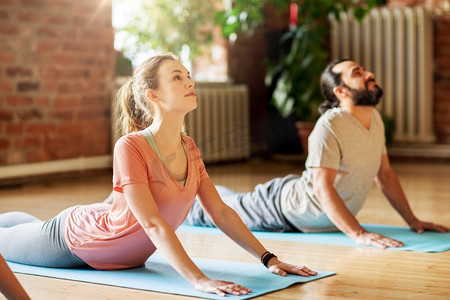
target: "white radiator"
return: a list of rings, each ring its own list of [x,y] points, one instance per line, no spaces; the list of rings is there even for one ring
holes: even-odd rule
[[[195,88],[197,96],[198,108],[187,115],[185,121],[188,135],[194,139],[202,154],[203,160],[208,163],[213,162],[222,162],[246,159],[250,157],[250,122],[248,89],[246,85],[237,85],[226,83],[197,83]]]
[[[394,118],[395,123],[394,142],[433,142],[435,138],[433,128],[433,44],[432,17],[430,13],[422,8],[402,8],[400,9],[378,8],[370,11],[365,17],[361,23],[354,19],[351,13],[341,13],[339,22],[331,16],[331,36],[332,58],[350,58],[374,73],[377,83],[384,89],[384,96],[380,105],[379,109],[387,115]]]

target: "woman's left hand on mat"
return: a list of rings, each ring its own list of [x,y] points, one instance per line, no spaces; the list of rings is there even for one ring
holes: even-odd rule
[[[228,281],[211,279],[207,277],[202,278],[204,279],[199,280],[195,286],[198,291],[209,293],[214,293],[221,296],[226,296],[226,294],[229,294],[237,296],[241,295],[245,295],[251,292],[252,290],[248,288],[242,286],[233,282]]]
[[[304,266],[299,266],[282,262],[280,261],[275,257],[269,261],[268,265],[269,269],[272,273],[277,274],[281,276],[285,276],[288,274],[294,274],[306,277],[313,276],[317,275],[317,272],[313,271],[308,268]]]

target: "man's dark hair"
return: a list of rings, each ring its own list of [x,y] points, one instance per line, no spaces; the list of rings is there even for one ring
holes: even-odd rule
[[[339,106],[339,101],[333,91],[334,88],[342,84],[341,73],[336,73],[331,70],[338,64],[347,61],[351,60],[347,58],[340,58],[342,59],[337,59],[333,61],[328,65],[324,71],[321,76],[320,83],[320,88],[322,95],[327,99],[320,105],[319,110],[320,114],[324,113],[329,109]]]

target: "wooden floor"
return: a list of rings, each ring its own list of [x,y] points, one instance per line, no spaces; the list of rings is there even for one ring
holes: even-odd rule
[[[300,284],[262,297],[268,299],[450,299],[450,251],[443,253],[422,253],[364,248],[320,245],[268,240],[262,240],[267,248],[286,261],[304,264],[313,269],[335,271],[337,275],[304,284]],[[96,202],[107,196],[111,188],[111,179],[109,173],[75,180],[59,180],[49,183],[36,183],[14,188],[0,188],[0,212],[19,210],[31,213],[43,219],[50,218],[63,209],[72,205]],[[393,163],[412,206],[418,217],[450,226],[450,164],[433,162],[405,163]],[[34,276],[16,274],[32,299],[186,299],[186,297],[92,284]],[[208,166],[208,172],[215,183],[226,185],[240,191],[249,190],[256,184],[274,177],[302,171],[302,164],[270,161],[255,160],[244,163],[228,165]],[[256,263],[258,262],[226,237],[188,233],[179,233],[180,239],[191,256]],[[374,186],[364,207],[357,217],[360,222],[395,225],[406,225]]]

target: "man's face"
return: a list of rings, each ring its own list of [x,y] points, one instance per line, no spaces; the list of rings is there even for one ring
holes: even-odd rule
[[[364,68],[358,64],[352,61],[345,61],[338,64],[333,68],[333,72],[341,73],[341,78],[343,82],[343,86],[348,89],[355,105],[364,106],[374,106],[378,104],[383,94],[383,90],[377,85],[374,79],[374,74],[364,70]]]

